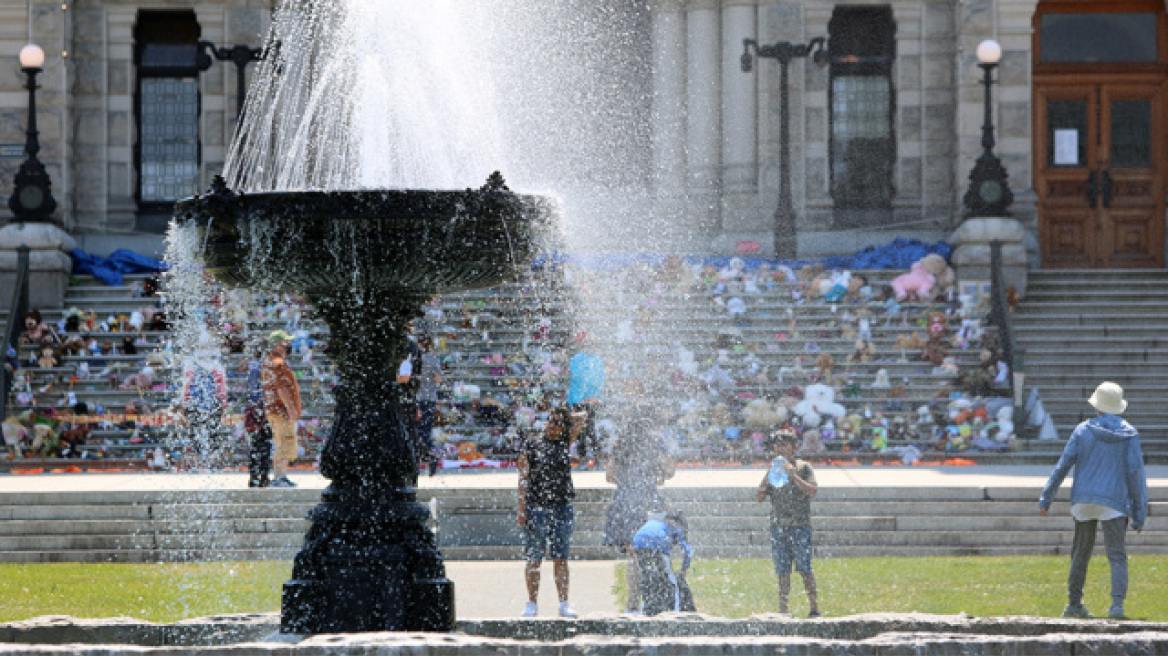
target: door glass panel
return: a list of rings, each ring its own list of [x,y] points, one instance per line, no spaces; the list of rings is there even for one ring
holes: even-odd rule
[[[1044,14],[1041,19],[1041,61],[1082,63],[1105,62],[1157,62],[1157,21],[1155,12],[1142,13],[1122,13]]]
[[[1147,100],[1117,100],[1111,102],[1111,166],[1118,168],[1131,167],[1146,168],[1151,166],[1151,102]]]
[[[1084,166],[1086,162],[1087,128],[1087,100],[1047,100],[1047,165],[1053,167],[1073,167]]]

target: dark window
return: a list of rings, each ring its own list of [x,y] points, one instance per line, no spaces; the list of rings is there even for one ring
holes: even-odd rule
[[[1042,15],[1040,26],[1041,42],[1041,61],[1045,63],[1061,62],[1078,63],[1119,62],[1157,62],[1157,19],[1155,13],[1107,13],[1063,14],[1051,13]]]
[[[138,198],[141,208],[148,210],[165,208],[178,199],[197,192],[200,145],[198,125],[200,100],[196,56],[200,30],[193,11],[151,12],[144,11],[139,14],[135,32],[135,62],[138,70],[135,110],[137,122],[136,160],[138,177]]]
[[[830,74],[830,133],[831,191],[836,209],[836,222],[842,227],[880,223],[888,219],[894,194],[893,175],[896,156],[893,123],[895,101],[891,79],[892,67],[895,55],[895,27],[890,6],[845,7],[835,7],[829,26]]]

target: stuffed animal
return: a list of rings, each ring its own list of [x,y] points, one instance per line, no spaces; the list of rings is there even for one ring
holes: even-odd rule
[[[850,303],[861,303],[870,299],[872,295],[872,290],[865,275],[859,274],[853,274],[848,283],[844,301]]]
[[[918,333],[911,333],[907,335],[898,335],[896,339],[896,348],[909,351],[917,351],[923,349],[926,344],[926,340]]]
[[[458,453],[458,460],[466,462],[470,462],[483,459],[483,456],[474,442],[465,441],[458,444],[457,455]]]
[[[794,407],[794,412],[801,418],[803,427],[815,427],[819,426],[824,416],[830,416],[839,419],[845,415],[846,409],[841,405],[835,402],[835,390],[830,386],[823,384],[812,384],[807,386],[804,391],[804,399]]]
[[[919,260],[910,266],[910,271],[893,279],[890,284],[898,301],[913,300],[927,300],[932,298],[932,292],[936,282],[935,276],[925,269]]]
[[[822,352],[816,357],[815,365],[821,377],[825,379],[830,377],[834,369],[834,359],[829,353]]]
[[[862,339],[855,341],[855,350],[848,357],[848,363],[853,364],[866,363],[871,361],[874,356],[874,351],[871,342]]]
[[[54,354],[54,349],[50,346],[46,346],[41,350],[41,355],[37,360],[37,365],[42,368],[52,368],[57,366],[58,361]]]
[[[24,331],[18,338],[18,344],[51,344],[56,343],[57,339],[51,330],[43,322],[41,313],[35,309],[25,314],[23,321]]]
[[[755,399],[748,402],[743,410],[745,426],[749,428],[758,428],[763,429],[776,428],[782,425],[789,417],[787,408],[781,405],[776,405],[765,399]]]
[[[930,254],[919,260],[922,268],[934,277],[935,283],[932,292],[934,298],[939,296],[945,293],[952,288],[956,281],[955,271],[949,266],[944,257],[936,254]]]
[[[1009,406],[1004,406],[998,410],[997,417],[998,431],[993,437],[996,441],[1005,442],[1015,437],[1014,431],[1013,412],[1013,408]]]
[[[802,442],[799,450],[802,455],[819,454],[826,452],[821,431],[814,428],[808,428],[803,431]]]
[[[153,384],[154,376],[154,368],[148,364],[141,369],[139,373],[127,376],[120,386],[120,389],[136,389],[140,391],[147,389]]]

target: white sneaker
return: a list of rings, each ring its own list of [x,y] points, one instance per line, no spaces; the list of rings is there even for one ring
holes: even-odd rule
[[[538,608],[536,602],[530,602],[529,600],[526,604],[521,616],[524,617],[536,617],[538,613]]]
[[[568,601],[564,601],[559,603],[559,616],[566,618],[574,618],[578,617],[578,616],[575,610],[571,608]]]

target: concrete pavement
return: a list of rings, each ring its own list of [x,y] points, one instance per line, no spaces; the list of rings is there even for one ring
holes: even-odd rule
[[[1048,466],[1034,465],[967,466],[816,466],[816,475],[822,487],[1022,487],[1043,485],[1054,463]],[[0,493],[220,489],[246,489],[247,473],[237,472],[203,474],[187,473],[93,473],[74,474],[0,474]],[[665,488],[716,487],[756,487],[764,471],[761,467],[711,467],[707,468],[679,468],[676,475],[666,483]],[[418,489],[514,489],[518,484],[516,470],[455,470],[440,473],[434,477],[420,476]],[[578,488],[610,488],[603,471],[577,471],[573,477]],[[329,482],[318,473],[292,471],[289,477],[302,488],[323,489]],[[1168,465],[1148,467],[1149,486],[1168,487]]]

